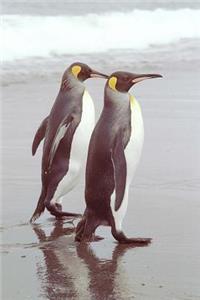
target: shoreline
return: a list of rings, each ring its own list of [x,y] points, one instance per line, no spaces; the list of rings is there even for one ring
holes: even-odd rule
[[[200,147],[199,138],[200,126],[199,115],[200,107],[199,74],[186,64],[185,69],[164,69],[164,79],[141,83],[131,90],[141,104],[144,119],[145,131],[144,147],[140,164],[131,187],[128,210],[124,223],[124,230],[128,236],[140,235],[154,238],[150,247],[134,248],[117,245],[111,235],[109,228],[101,227],[97,230],[97,234],[104,237],[102,241],[88,245],[80,245],[74,242],[74,234],[71,224],[57,222],[46,212],[38,221],[38,225],[32,226],[27,223],[35,207],[40,190],[40,175],[41,145],[35,157],[31,157],[31,143],[36,129],[51,107],[57,93],[62,72],[52,74],[46,70],[43,77],[29,77],[24,74],[25,80],[2,87],[2,140],[3,170],[2,175],[3,223],[1,228],[2,240],[1,250],[2,262],[2,291],[4,299],[67,299],[108,299],[167,300],[171,299],[186,300],[197,300],[200,296],[199,280],[200,274],[199,254],[200,242],[196,237],[200,234],[199,217],[200,213],[199,192],[200,162],[199,153]],[[82,180],[75,190],[65,197],[64,207],[77,212],[82,212],[84,208],[84,181]],[[85,82],[94,100],[98,118],[102,105],[104,81],[95,79]],[[14,271],[13,267],[21,272]]]

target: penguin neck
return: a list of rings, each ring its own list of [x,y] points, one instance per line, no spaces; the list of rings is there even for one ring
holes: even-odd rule
[[[124,108],[127,108],[130,104],[130,100],[129,102],[130,97],[129,93],[122,93],[118,91],[114,90],[113,91],[110,87],[106,86],[104,94],[104,107],[107,108],[111,108],[115,109],[120,110]]]
[[[65,93],[75,89],[78,91],[79,90],[81,91],[85,89],[83,82],[82,82],[75,77],[74,76],[74,75],[69,72],[65,72],[62,78],[61,87],[60,86],[60,91]]]

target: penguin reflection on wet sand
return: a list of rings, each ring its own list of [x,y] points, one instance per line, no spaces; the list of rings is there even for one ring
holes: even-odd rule
[[[32,146],[32,154],[34,155],[40,142],[44,138],[43,154],[42,159],[42,188],[36,209],[30,221],[34,222],[47,207],[50,213],[58,218],[65,216],[79,217],[80,215],[75,213],[63,212],[61,202],[63,196],[75,187],[80,176],[82,166],[86,160],[89,141],[95,123],[95,114],[93,102],[83,83],[86,79],[95,77],[108,78],[108,76],[91,69],[88,65],[81,63],[73,63],[64,73],[59,92],[55,102],[48,117],[44,119],[37,131]]]
[[[144,246],[151,242],[151,238],[130,238],[126,237],[122,230],[122,222],[126,213],[128,202],[129,187],[139,161],[142,149],[144,136],[143,120],[140,105],[133,96],[128,93],[129,89],[136,83],[146,79],[157,78],[162,76],[158,74],[135,74],[127,72],[114,72],[108,79],[105,87],[104,100],[104,106],[99,120],[92,134],[90,142],[86,170],[86,181],[85,192],[86,208],[82,220],[78,223],[76,231],[76,241],[89,241],[93,239],[96,228],[100,225],[105,225],[110,226],[113,237],[120,243],[131,243],[137,246]]]
[[[88,268],[90,276],[90,281],[88,284],[90,291],[91,299],[131,299],[135,297],[130,298],[130,296],[133,296],[135,291],[133,285],[129,281],[128,275],[126,270],[123,264],[123,256],[132,248],[132,244],[116,244],[112,252],[112,259],[99,258],[95,253],[91,247],[90,243],[77,243],[76,249],[78,257],[83,261]]]
[[[131,249],[130,245],[120,244],[115,245],[112,250],[112,258],[106,259],[97,256],[89,243],[78,243],[74,244],[72,236],[74,228],[67,227],[63,220],[56,220],[53,226],[52,232],[48,235],[42,227],[35,224],[32,227],[39,241],[37,245],[44,255],[40,262],[36,264],[37,274],[40,284],[41,289],[39,293],[49,300],[60,299],[123,299],[127,298],[127,292],[132,295],[134,294],[134,290],[133,285],[128,282],[126,271],[123,264],[123,256]]]
[[[76,293],[73,282],[73,278],[68,270],[68,268],[73,271],[73,266],[71,269],[69,266],[69,262],[68,258],[71,254],[69,248],[62,245],[62,239],[63,237],[65,244],[74,232],[74,228],[68,227],[65,228],[62,220],[56,220],[52,231],[49,236],[42,228],[35,224],[32,227],[39,241],[38,245],[39,249],[43,252],[44,257],[44,261],[36,265],[36,272],[41,283],[42,290],[42,294],[45,295],[45,299],[51,300],[56,299],[70,299],[75,297]],[[65,255],[65,262],[59,258]],[[73,258],[70,260],[73,261]]]

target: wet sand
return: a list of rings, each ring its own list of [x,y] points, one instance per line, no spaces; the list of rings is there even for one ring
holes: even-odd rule
[[[123,229],[130,236],[153,237],[152,245],[142,248],[133,248],[117,244],[112,237],[109,228],[100,227],[96,233],[105,238],[101,241],[89,244],[79,244],[74,242],[74,226],[66,221],[57,222],[47,212],[39,219],[36,225],[31,226],[28,221],[35,207],[40,191],[40,170],[41,146],[35,158],[31,158],[31,145],[33,136],[40,122],[47,114],[57,94],[60,76],[35,77],[31,80],[5,85],[2,90],[2,118],[1,122],[3,139],[2,151],[3,155],[2,189],[3,211],[1,224],[2,290],[2,299],[8,300],[37,299],[129,299],[168,300],[174,299],[195,300],[200,298],[200,262],[199,258],[200,248],[200,204],[199,200],[200,192],[200,143],[199,139],[200,129],[200,93],[198,80],[199,74],[191,69],[184,68],[178,71],[163,69],[164,80],[150,80],[137,85],[132,91],[140,102],[142,107],[145,125],[145,142],[141,162],[131,187],[128,210]],[[64,208],[77,212],[83,212],[84,206],[83,196],[84,184],[83,179],[77,188],[65,197]],[[94,80],[86,83],[95,101],[98,116],[102,106],[103,89],[104,81]]]

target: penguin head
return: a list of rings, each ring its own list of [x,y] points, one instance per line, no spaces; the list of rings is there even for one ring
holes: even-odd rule
[[[141,81],[147,79],[149,79],[161,77],[163,76],[159,74],[134,74],[134,73],[118,71],[119,72],[115,72],[110,75],[107,81],[107,84],[112,90],[117,91],[123,93],[127,93],[132,86],[137,83]]]
[[[101,78],[108,78],[108,76],[104,74],[92,69],[86,64],[78,62],[74,63],[68,68],[74,77],[78,79],[78,80],[82,82],[90,78],[98,77]]]

